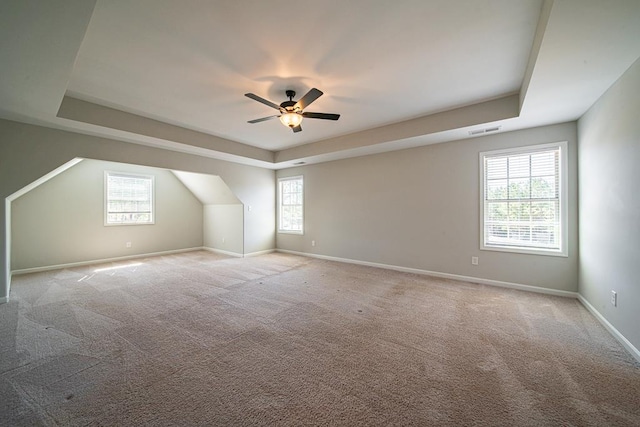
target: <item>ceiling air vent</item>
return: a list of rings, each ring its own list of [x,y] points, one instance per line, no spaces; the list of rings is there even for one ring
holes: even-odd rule
[[[473,136],[496,132],[500,131],[502,126],[496,126],[494,127],[469,131],[469,135]]]

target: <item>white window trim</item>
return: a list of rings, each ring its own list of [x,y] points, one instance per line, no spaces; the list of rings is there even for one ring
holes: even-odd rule
[[[108,171],[104,170],[104,197],[103,216],[104,226],[112,227],[113,226],[137,226],[154,225],[156,218],[155,193],[155,175],[150,175],[138,174],[125,172],[113,171]],[[151,221],[143,223],[110,223],[107,221],[108,213],[108,178],[109,174],[145,178],[151,180]]]
[[[549,256],[568,257],[568,147],[567,141],[561,141],[559,142],[488,151],[479,153],[479,165],[480,207],[480,250],[516,253],[542,255]],[[492,156],[496,155],[515,154],[526,152],[529,153],[537,151],[541,151],[560,147],[559,173],[560,195],[560,230],[561,242],[560,249],[548,249],[520,247],[509,247],[489,246],[485,244],[485,227],[484,223],[485,201],[485,183],[484,158],[488,155]]]
[[[285,234],[304,235],[304,231],[305,227],[304,223],[305,219],[305,206],[304,199],[305,195],[304,178],[302,175],[279,178],[277,184],[277,208],[278,234]],[[281,219],[282,211],[281,198],[282,200],[281,182],[288,180],[302,180],[303,184],[302,211],[303,223],[301,231],[291,230],[285,230],[281,229]]]

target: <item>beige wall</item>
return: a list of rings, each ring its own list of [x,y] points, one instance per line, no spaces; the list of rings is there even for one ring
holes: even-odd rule
[[[566,291],[577,291],[577,172],[576,125],[569,123],[477,138],[278,171],[278,177],[303,175],[305,187],[305,235],[277,234],[277,248],[328,256],[542,287]],[[544,256],[479,250],[479,152],[488,150],[568,140],[569,153],[569,257]],[[479,256],[479,266],[471,266],[471,256]]]
[[[208,248],[216,249],[235,254],[240,255],[244,254],[243,241],[243,231],[242,227],[243,219],[243,206],[240,204],[219,204],[215,205],[204,205],[204,246]]]
[[[271,170],[134,144],[14,122],[0,119],[0,200],[5,199],[49,172],[77,157],[118,162],[216,175],[220,176],[241,202],[246,206],[251,206],[251,212],[245,207],[244,224],[244,248],[246,253],[273,249],[275,244],[275,173]],[[7,226],[6,202],[0,209],[0,241],[6,243],[0,247],[0,302],[8,296],[10,280],[10,230]]]
[[[237,255],[244,255],[244,206],[222,179],[218,176],[200,174],[181,171],[172,171],[175,175],[200,201],[203,205],[203,233],[203,243],[205,247],[231,253]]]
[[[580,187],[580,254],[579,287],[580,294],[603,316],[638,349],[640,349],[640,247],[640,96],[640,59],[603,95],[579,121],[578,126],[579,135]],[[610,302],[610,293],[613,289],[618,293],[618,306],[614,307]]]
[[[12,202],[12,270],[16,270],[182,249],[202,246],[202,205],[180,181],[168,170],[93,160],[84,160]],[[104,226],[104,174],[105,170],[154,176],[155,192],[155,225]],[[126,248],[126,242],[131,242],[131,248]]]

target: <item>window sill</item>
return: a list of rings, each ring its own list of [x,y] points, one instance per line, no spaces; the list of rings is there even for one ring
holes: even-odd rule
[[[294,231],[282,230],[278,230],[277,233],[280,234],[287,234],[300,235],[304,235],[304,232],[302,231]]]
[[[537,255],[559,257],[568,257],[568,253],[558,250],[551,250],[537,249],[522,247],[515,247],[493,246],[484,246],[484,245],[480,247],[480,250],[488,251],[492,251],[513,253],[524,254]]]
[[[119,226],[127,226],[146,225],[155,225],[155,222],[146,222],[144,223],[104,223],[104,226],[108,227]]]

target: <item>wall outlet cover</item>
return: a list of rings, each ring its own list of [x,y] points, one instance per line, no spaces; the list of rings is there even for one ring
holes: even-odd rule
[[[612,290],[611,293],[611,304],[615,307],[617,307],[617,292]]]

